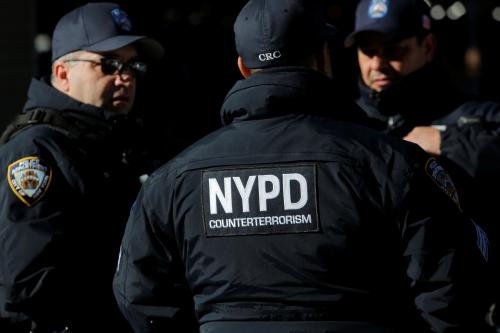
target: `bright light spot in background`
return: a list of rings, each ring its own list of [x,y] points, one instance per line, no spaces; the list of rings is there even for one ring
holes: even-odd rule
[[[35,36],[34,41],[34,48],[37,53],[42,53],[49,52],[51,49],[51,39],[49,35],[45,34],[39,34]]]
[[[492,14],[493,19],[497,21],[500,21],[500,7],[497,7],[493,9]]]
[[[436,5],[432,7],[430,13],[431,17],[435,20],[441,20],[446,16],[446,12],[442,5]]]
[[[467,13],[465,12],[467,11],[464,5],[459,1],[457,1],[448,8],[447,13],[448,18],[452,20],[457,20]]]

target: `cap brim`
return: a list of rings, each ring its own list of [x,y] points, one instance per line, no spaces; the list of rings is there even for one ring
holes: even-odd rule
[[[162,45],[154,39],[143,36],[139,36],[123,35],[121,36],[115,36],[92,45],[87,47],[83,48],[83,50],[96,52],[110,52],[131,44],[135,44],[137,45],[140,56],[145,58],[152,59],[161,59],[164,54],[164,49]]]
[[[361,38],[360,36],[370,33],[374,33],[379,35],[384,39],[382,40],[388,41],[408,37],[409,37],[413,34],[410,32],[405,32],[400,29],[390,27],[386,27],[382,28],[378,26],[367,26],[363,28],[353,32],[346,37],[344,41],[344,45],[347,49],[357,44]]]
[[[344,42],[344,46],[347,48],[349,48],[355,45],[356,41],[356,37],[359,32],[360,31],[357,31],[353,32],[347,36]]]

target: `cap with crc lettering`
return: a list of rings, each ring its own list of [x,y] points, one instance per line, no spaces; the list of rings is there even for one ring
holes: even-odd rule
[[[294,64],[294,61],[318,48],[322,43],[335,34],[336,30],[332,25],[327,24],[325,10],[321,5],[319,0],[250,0],[239,13],[234,25],[236,48],[246,67],[251,68],[262,68]]]

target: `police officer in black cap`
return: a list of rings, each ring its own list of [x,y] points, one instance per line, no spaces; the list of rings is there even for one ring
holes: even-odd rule
[[[144,185],[132,210],[121,246],[120,259],[114,281],[114,291],[122,311],[137,332],[168,332],[179,326],[182,332],[252,333],[257,332],[466,332],[484,318],[463,315],[473,310],[476,288],[465,271],[482,269],[488,249],[485,233],[459,212],[460,201],[451,180],[439,163],[414,144],[390,137],[352,123],[351,111],[332,87],[328,40],[334,31],[326,22],[320,2],[315,0],[250,0],[241,11],[234,25],[239,68],[246,79],[237,82],[226,97],[221,111],[224,127],[200,140],[154,173]]]
[[[418,144],[429,153],[438,157],[441,163],[449,170],[461,196],[463,209],[487,230],[493,245],[489,260],[494,270],[498,270],[498,248],[500,233],[500,224],[493,217],[497,215],[497,197],[491,194],[491,189],[500,187],[500,174],[497,169],[500,164],[500,105],[494,102],[484,101],[468,96],[457,89],[443,69],[437,50],[437,40],[432,31],[432,23],[429,13],[429,7],[424,0],[402,0],[398,1],[376,0],[361,0],[357,7],[355,29],[346,39],[345,45],[356,47],[360,73],[358,103],[372,120],[372,126],[384,132]]]
[[[91,3],[75,9],[61,18],[54,30],[52,46],[52,74],[50,78],[32,81],[23,113],[16,118],[4,133],[0,150],[0,168],[4,178],[0,186],[0,332],[102,332],[106,325],[112,332],[127,332],[128,326],[119,312],[113,297],[111,283],[118,256],[119,243],[131,205],[140,185],[138,174],[134,174],[126,154],[125,139],[135,133],[123,133],[120,125],[133,106],[137,81],[147,68],[146,61],[162,57],[163,47],[155,40],[134,34],[129,16],[115,3]]]

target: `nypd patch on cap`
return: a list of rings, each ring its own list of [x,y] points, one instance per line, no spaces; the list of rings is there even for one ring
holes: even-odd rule
[[[356,11],[355,25],[355,29],[345,40],[345,46],[350,47],[356,44],[359,35],[368,32],[375,32],[385,34],[387,38],[392,38],[397,39],[410,37],[418,34],[419,32],[431,30],[431,21],[429,11],[430,9],[425,0],[361,0],[358,4]]]
[[[38,157],[34,156],[28,156],[11,163],[8,167],[8,171],[7,176],[9,185],[16,196],[24,203],[28,206],[31,206],[37,202],[46,192],[49,187],[52,175],[52,169]]]
[[[368,16],[373,19],[380,18],[384,17],[388,12],[387,0],[372,0],[368,9]]]

